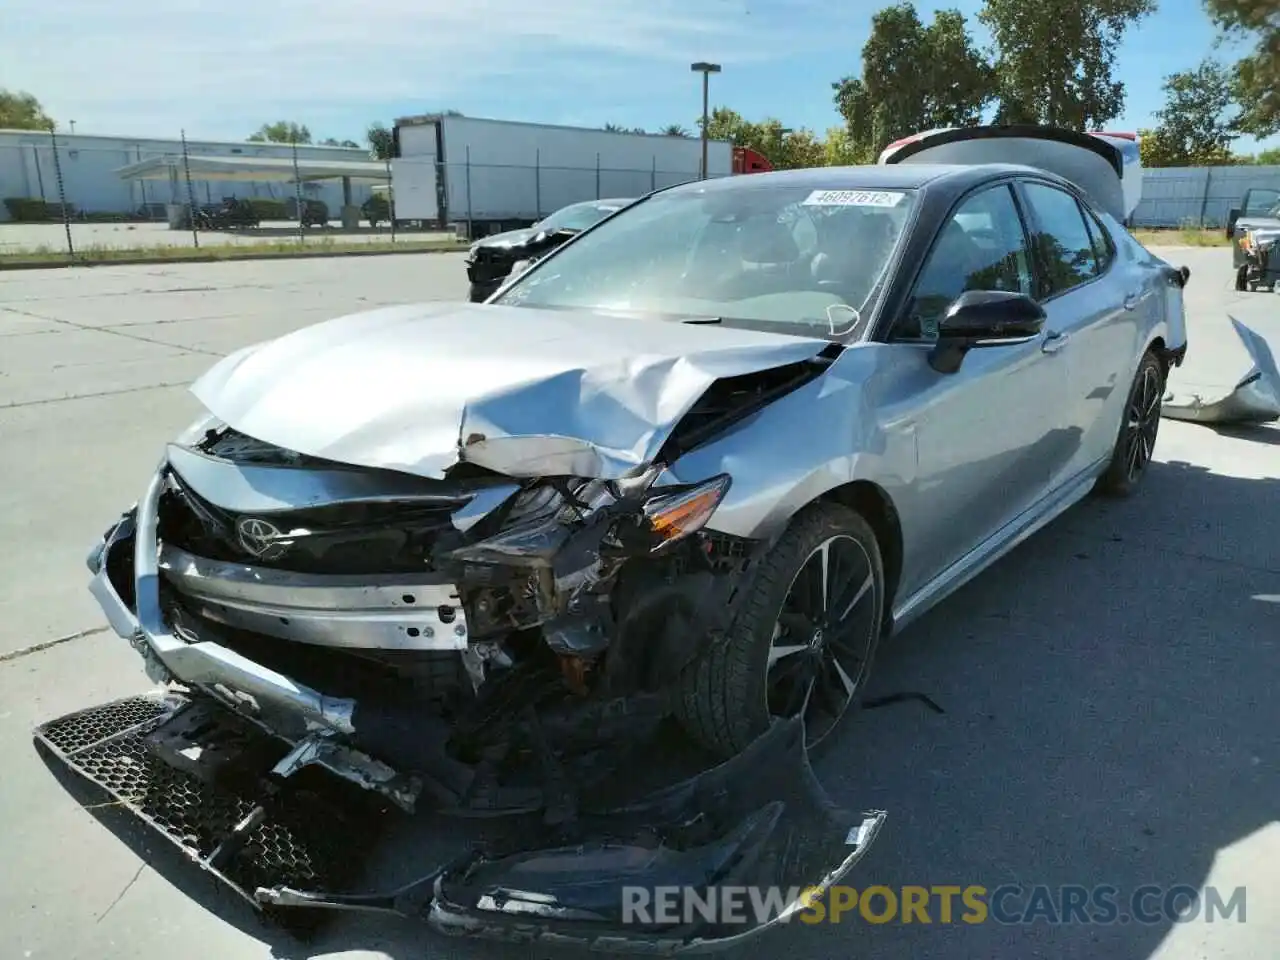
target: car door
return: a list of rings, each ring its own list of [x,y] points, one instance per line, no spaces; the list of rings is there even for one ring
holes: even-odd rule
[[[1066,484],[1110,454],[1115,445],[1119,415],[1129,388],[1141,318],[1158,305],[1159,292],[1152,287],[1145,272],[1119,259],[1111,237],[1093,214],[1073,193],[1053,183],[1026,179],[1018,185],[1032,231],[1032,245],[1038,268],[1037,298],[1046,310],[1054,337],[1050,346],[1060,352],[1068,380],[1060,427],[1064,454],[1049,482],[1054,486]]]
[[[985,542],[1041,500],[1058,460],[1060,412],[1065,396],[1066,378],[1061,356],[1043,350],[1049,333],[1031,342],[970,350],[956,373],[936,373],[928,363],[929,349],[937,337],[938,323],[947,306],[965,290],[1002,290],[1034,295],[1035,276],[1027,231],[1010,182],[980,188],[959,202],[943,224],[888,339],[897,349],[912,351],[900,389],[907,429],[915,432],[918,471],[899,509],[905,537],[914,547],[907,551],[902,578],[903,595],[910,594]]]

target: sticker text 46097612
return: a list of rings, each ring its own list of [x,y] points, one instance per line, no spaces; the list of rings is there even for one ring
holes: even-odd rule
[[[812,192],[802,203],[807,206],[851,206],[896,207],[905,197],[904,192],[892,191],[830,190],[818,190]]]

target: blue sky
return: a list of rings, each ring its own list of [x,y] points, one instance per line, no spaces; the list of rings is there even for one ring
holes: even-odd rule
[[[609,122],[654,129],[673,122],[692,128],[700,110],[700,79],[688,71],[689,62],[705,59],[723,63],[724,73],[712,78],[712,100],[756,120],[769,116],[820,132],[840,121],[831,102],[830,82],[859,70],[859,52],[880,2],[791,0],[371,0],[352,5],[331,0],[172,0],[160,5],[139,0],[5,0],[5,27],[0,33],[0,87],[30,90],[60,121],[75,120],[77,132],[172,136],[184,127],[190,137],[241,139],[266,121],[286,118],[307,124],[316,136],[360,139],[368,122],[451,107],[474,116],[596,126]],[[1214,32],[1198,0],[1160,0],[1160,11],[1131,32],[1119,56],[1119,75],[1127,87],[1127,110],[1110,128],[1129,131],[1149,124],[1162,103],[1162,78],[1212,53]],[[972,19],[982,0],[953,3]],[[922,2],[918,7],[927,20],[936,5]]]

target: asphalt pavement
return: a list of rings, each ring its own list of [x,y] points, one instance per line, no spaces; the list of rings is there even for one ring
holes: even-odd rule
[[[1128,502],[1081,504],[924,618],[882,653],[871,693],[923,692],[945,712],[910,701],[855,715],[815,766],[833,799],[850,809],[886,808],[890,819],[875,848],[849,881],[852,885],[1115,886],[1121,901],[1144,884],[1246,889],[1247,917],[1127,923],[961,922],[870,923],[853,913],[836,925],[792,926],[734,955],[823,960],[833,957],[1163,960],[1271,957],[1280,938],[1280,759],[1276,731],[1280,729],[1280,429],[1222,430],[1165,420],[1144,489]],[[87,811],[31,747],[31,727],[62,713],[148,688],[136,656],[110,632],[87,592],[83,554],[102,529],[138,496],[165,442],[198,412],[184,386],[219,357],[244,345],[332,316],[410,300],[463,299],[466,279],[456,254],[19,272],[0,275],[0,842],[0,960],[263,960],[269,958],[551,957],[553,950],[474,945],[437,938],[410,924],[343,918],[316,941],[303,945],[269,927],[109,810]],[[1191,354],[1172,386],[1207,393],[1229,388],[1248,365],[1226,318],[1229,311],[1280,347],[1280,296],[1234,293],[1226,250],[1161,250],[1193,271],[1188,292]]]
[[[188,230],[171,230],[165,222],[123,223],[73,222],[70,227],[72,245],[80,254],[95,249],[189,248],[194,246],[193,234]],[[39,252],[65,252],[67,248],[66,228],[62,223],[38,224],[0,223],[0,255]],[[232,231],[204,231],[199,234],[201,248],[288,243],[297,238],[297,222],[274,221],[262,224],[260,230]],[[374,242],[384,243],[392,240],[389,228],[373,229],[364,224],[358,232],[345,232],[335,222],[330,229],[311,227],[303,231],[308,243],[339,242],[344,244]],[[453,235],[445,232],[405,231],[397,231],[396,240],[421,243],[427,241],[452,239]]]

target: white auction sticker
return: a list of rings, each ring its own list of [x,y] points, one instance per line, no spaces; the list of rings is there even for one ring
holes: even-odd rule
[[[899,204],[905,196],[903,192],[887,191],[825,190],[814,191],[804,200],[802,205],[815,206],[856,206],[893,207]]]

